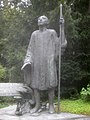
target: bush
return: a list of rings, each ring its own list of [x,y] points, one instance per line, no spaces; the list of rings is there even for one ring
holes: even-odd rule
[[[10,96],[7,96],[3,97],[5,96],[0,96],[0,103],[15,103],[15,99],[14,98]]]
[[[83,87],[80,93],[81,97],[81,99],[86,101],[90,101],[90,84],[88,84],[86,89],[84,88]]]
[[[6,107],[10,106],[8,105],[12,105],[17,102],[12,98],[14,97],[8,96],[9,97],[0,96],[0,109]]]
[[[76,88],[74,87],[66,88],[68,87],[62,87],[61,90],[61,98],[69,99],[67,98],[74,99],[78,99],[79,98],[79,94]]]

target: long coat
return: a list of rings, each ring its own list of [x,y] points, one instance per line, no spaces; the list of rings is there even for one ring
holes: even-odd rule
[[[47,90],[49,89],[57,86],[57,80],[56,63],[56,49],[58,38],[56,33],[55,30],[51,29],[46,29],[46,30],[42,32],[39,30],[34,31],[31,36],[30,42],[28,47],[26,56],[24,62],[24,64],[29,64],[30,62],[31,66],[30,64],[30,69],[27,69],[26,73],[26,77],[25,79],[27,84],[31,84],[29,85],[34,89],[36,88],[40,90]]]

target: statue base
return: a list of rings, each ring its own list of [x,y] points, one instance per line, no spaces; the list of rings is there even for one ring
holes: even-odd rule
[[[40,113],[40,111],[37,113],[32,114],[28,113],[24,114],[25,115],[19,116],[15,115],[15,113],[16,105],[12,105],[14,106],[5,107],[7,108],[0,109],[0,120],[72,120],[70,119],[77,120],[90,120],[90,116],[80,115],[68,113],[62,113],[62,112],[59,114],[55,113],[53,114],[49,114],[47,110],[45,111],[41,111]]]

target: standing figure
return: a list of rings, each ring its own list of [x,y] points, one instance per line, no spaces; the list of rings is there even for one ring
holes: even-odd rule
[[[24,64],[22,68],[23,70],[26,66],[27,68],[27,69],[25,77],[26,83],[32,88],[34,92],[35,102],[35,107],[29,112],[33,113],[37,112],[40,108],[40,91],[47,90],[48,90],[49,106],[49,113],[53,113],[55,112],[53,103],[54,101],[54,92],[55,88],[57,85],[57,74],[56,65],[56,61],[58,50],[58,43],[59,39],[58,38],[55,30],[51,29],[47,29],[47,24],[48,26],[49,21],[47,17],[43,15],[38,18],[38,22],[39,30],[34,31],[31,36],[30,42],[28,47],[26,56],[24,62]],[[63,43],[63,48],[65,47],[67,43],[65,39]]]

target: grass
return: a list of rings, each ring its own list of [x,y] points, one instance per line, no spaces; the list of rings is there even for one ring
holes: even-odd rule
[[[61,112],[68,112],[72,113],[77,114],[90,115],[90,102],[85,102],[80,99],[76,100],[72,100],[64,99],[66,100],[61,100],[60,106]],[[57,107],[56,110],[57,112]]]
[[[8,106],[13,104],[14,103],[15,103],[14,99],[11,97],[0,97],[0,108],[8,107]]]
[[[7,103],[3,102],[5,103],[0,103],[0,109],[6,107],[7,107],[11,104]]]

